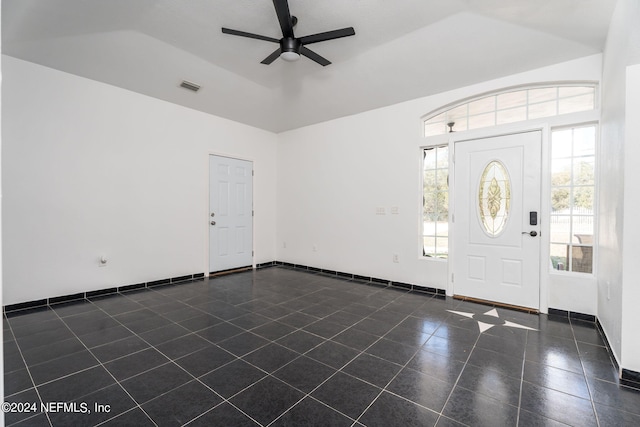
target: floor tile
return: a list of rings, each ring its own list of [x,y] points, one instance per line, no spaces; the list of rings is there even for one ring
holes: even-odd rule
[[[213,343],[217,343],[242,333],[245,332],[243,329],[229,323],[224,322],[198,331],[197,334],[200,336]]]
[[[115,384],[116,383],[112,376],[101,366],[97,366],[59,379],[37,387],[41,397],[45,402],[66,401],[70,401]]]
[[[522,392],[521,403],[522,409],[545,416],[545,417],[571,425],[590,426],[596,426],[597,423],[592,403],[588,400],[550,389],[524,382],[522,386]]]
[[[395,342],[413,346],[420,347],[426,343],[430,339],[431,335],[415,329],[412,329],[399,325],[394,328],[384,335],[384,338]]]
[[[466,362],[475,343],[475,338],[472,340],[441,337],[434,335],[432,335],[427,341],[422,348],[431,352],[436,353],[454,360],[457,360],[461,362]]]
[[[330,341],[326,341],[326,342],[318,346],[306,353],[307,356],[333,367],[339,369],[356,357],[360,353],[358,351],[337,343]]]
[[[61,318],[85,313],[100,310],[99,307],[87,300],[83,300],[73,301],[57,304],[51,306],[52,310]]]
[[[344,325],[326,320],[322,319],[303,328],[307,332],[320,336],[324,338],[330,338],[340,333],[346,329]]]
[[[379,387],[385,387],[391,380],[403,367],[396,364],[366,353],[362,353],[341,370],[348,374]]]
[[[89,413],[58,412],[48,414],[54,426],[93,426],[99,423],[117,416],[135,407],[136,405],[129,395],[118,385],[113,385],[82,397],[80,401],[86,403]]]
[[[605,381],[594,379],[589,379],[589,385],[591,389],[594,401],[598,403],[640,415],[640,390],[615,384]]]
[[[301,356],[273,373],[273,375],[293,387],[305,393],[309,393],[321,384],[337,371],[326,365],[322,364],[307,357]]]
[[[230,362],[236,357],[218,346],[213,345],[200,350],[175,360],[176,363],[196,378],[214,370]]]
[[[150,427],[155,426],[154,422],[139,408],[135,408],[131,410],[111,419],[100,426],[110,427],[108,426],[119,427]]]
[[[412,402],[391,394],[387,392],[383,392],[367,410],[358,421],[369,427],[386,427],[396,425],[406,427],[414,426],[419,427],[434,426],[439,417],[438,413],[422,407]]]
[[[26,368],[12,372],[4,375],[4,395],[8,396],[33,388],[34,384]]]
[[[374,343],[380,339],[378,336],[367,333],[353,328],[350,328],[340,333],[332,338],[331,340],[360,351],[364,350]]]
[[[208,341],[194,333],[192,333],[156,346],[156,349],[172,360],[202,349],[211,345]]]
[[[418,350],[418,347],[401,344],[384,338],[382,338],[367,349],[366,352],[370,354],[400,365],[404,365],[415,355]]]
[[[516,425],[518,412],[518,408],[504,403],[481,394],[475,393],[460,387],[456,387],[443,410],[442,414],[454,420],[470,426],[512,426]]]
[[[35,384],[38,385],[66,376],[73,373],[93,367],[99,364],[98,360],[88,351],[84,350],[70,355],[61,357],[41,364],[30,367],[30,372]]]
[[[142,406],[143,410],[153,419],[158,426],[180,426],[211,409],[223,400],[208,388],[196,380],[194,380],[146,403]]]
[[[121,325],[118,325],[113,327],[98,330],[82,335],[78,337],[80,341],[89,348],[91,348],[110,343],[114,341],[129,337],[134,336],[133,332]]]
[[[346,374],[339,372],[312,393],[311,396],[325,403],[336,410],[352,418],[357,419],[360,415],[370,404],[382,390]]]
[[[220,342],[219,341],[218,345],[238,357],[241,357],[255,350],[268,344],[269,340],[250,332],[244,332],[236,336]]]
[[[230,402],[257,421],[263,425],[267,425],[305,396],[304,394],[280,381],[272,377],[267,377],[232,398]]]
[[[222,368],[213,371],[201,377],[200,380],[225,398],[229,398],[244,389],[268,375],[266,373],[239,359],[226,365]]]
[[[251,312],[246,314],[232,320],[229,322],[246,330],[249,330],[259,326],[263,325],[272,321],[272,320],[265,316],[255,313]]]
[[[22,351],[25,362],[31,366],[49,361],[75,353],[86,350],[85,346],[76,336],[68,339],[46,343],[40,346]]]
[[[416,353],[412,360],[410,360],[406,367],[408,367],[437,378],[444,381],[454,383],[465,365],[460,361],[422,349]]]
[[[132,336],[130,337],[107,344],[92,348],[91,352],[100,362],[105,363],[118,358],[143,350],[149,348],[149,344],[137,336]]]
[[[515,378],[490,370],[484,369],[468,364],[464,368],[458,380],[457,385],[473,392],[481,394],[511,405],[515,406],[519,405],[521,383],[521,378]]]
[[[300,356],[299,354],[282,346],[275,343],[271,343],[244,356],[244,360],[270,373],[280,368]]]
[[[202,314],[184,321],[178,322],[179,325],[189,330],[189,331],[196,332],[210,327],[219,324],[223,322],[222,320],[213,316],[209,314],[202,313]]]
[[[121,381],[161,365],[165,364],[170,361],[167,357],[153,348],[148,348],[148,349],[140,351],[107,363],[104,366],[117,380]]]
[[[28,404],[31,410],[33,404],[36,404],[36,413],[39,412],[39,408],[41,403],[35,388],[30,389],[4,398],[4,402],[13,403]],[[4,416],[5,425],[9,426],[24,420],[29,420],[23,425],[27,425],[31,424],[31,420],[36,421],[33,417],[36,417],[35,413],[30,410],[21,412],[19,411],[5,411]],[[41,422],[38,418],[37,422]]]
[[[145,332],[139,334],[139,337],[151,345],[155,346],[163,343],[186,335],[190,333],[191,331],[175,323],[170,324]]]
[[[120,325],[116,320],[107,314],[101,311],[96,311],[65,318],[63,320],[72,331],[78,336]]]
[[[446,382],[414,370],[409,368],[404,368],[393,380],[386,388],[386,390],[412,401],[437,412],[442,410],[453,387],[453,383]]]
[[[517,378],[521,378],[523,367],[523,357],[517,354],[516,355],[506,354],[501,352],[486,350],[482,348],[476,347],[469,358],[468,363],[481,368],[493,370],[505,375]]]
[[[173,363],[166,364],[145,372],[120,383],[140,405],[145,403],[192,380],[191,376],[179,367]]]
[[[640,425],[640,415],[601,404],[597,403],[595,405],[600,426],[627,426],[631,427]]]
[[[586,379],[584,375],[556,368],[549,366],[527,361],[525,364],[523,379],[528,382],[544,387],[549,388],[579,397],[586,399],[590,399],[590,395]]]
[[[224,402],[222,403],[198,418],[189,423],[188,426],[193,427],[229,426],[240,427],[256,427],[260,425],[254,421],[241,411],[230,404]]]
[[[272,425],[430,425],[458,427],[465,425],[595,425],[596,413],[600,425],[640,425],[640,391],[619,385],[618,372],[594,323],[559,316],[535,315],[498,308],[499,317],[534,329],[528,330],[497,326],[481,333],[476,321],[447,311],[452,310],[480,314],[492,309],[488,306],[342,278],[335,274],[308,272],[291,268],[274,267],[261,270],[107,296],[7,314],[3,320],[6,399],[38,400],[37,390],[44,401],[87,401],[113,405],[111,412],[83,418],[71,413],[50,414],[54,425],[149,425],[155,424],[136,404],[140,402],[159,425]],[[27,426],[49,425],[44,414],[7,414],[6,420]],[[184,404],[186,395],[192,396],[192,405]],[[34,389],[29,371],[38,385]]]
[[[320,427],[327,426],[338,427],[343,426],[347,427],[353,425],[353,420],[338,412],[332,409],[326,405],[310,397],[307,397],[300,402],[275,421],[271,426],[274,427],[293,427],[306,426],[310,427],[315,426]]]
[[[523,409],[521,409],[519,413],[518,420],[518,427],[532,427],[536,426],[555,427],[565,427],[568,425],[551,419],[539,414],[530,412]],[[602,426],[606,426],[606,424]]]
[[[301,330],[298,330],[277,340],[278,343],[299,353],[304,353],[324,342],[324,338],[312,334]]]

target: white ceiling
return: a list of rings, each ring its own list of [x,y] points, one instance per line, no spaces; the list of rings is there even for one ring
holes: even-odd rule
[[[291,64],[279,59],[269,66],[259,63],[278,46],[264,41],[221,34],[221,26],[280,39],[279,25],[271,0],[2,0],[2,49],[5,54],[120,87],[275,132],[280,132],[567,60],[602,52],[615,0],[289,0],[291,13],[300,19],[295,29],[296,37],[351,26],[355,28],[356,36],[314,44],[310,48],[334,63],[325,68],[305,58]],[[183,79],[203,86],[197,94],[178,87]]]

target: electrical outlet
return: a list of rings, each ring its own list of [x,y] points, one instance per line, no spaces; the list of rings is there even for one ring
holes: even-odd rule
[[[376,215],[386,215],[386,208],[384,207],[377,207],[376,210]]]
[[[390,211],[392,215],[398,215],[399,213],[399,207],[395,206],[394,206],[390,208]]]
[[[313,252],[317,252],[318,250],[317,245],[314,244],[312,247]]]
[[[282,245],[284,246],[282,247],[286,249],[287,247],[287,243],[285,242],[284,241]]]
[[[399,258],[398,254],[393,254],[392,259],[393,262],[395,263],[399,263]]]

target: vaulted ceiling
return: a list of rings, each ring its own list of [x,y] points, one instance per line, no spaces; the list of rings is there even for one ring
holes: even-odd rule
[[[296,37],[351,26],[355,28],[356,36],[314,44],[311,49],[333,62],[325,68],[305,58],[291,63],[278,59],[269,66],[259,63],[278,46],[268,42],[222,34],[221,26],[280,39],[281,33],[272,0],[2,0],[2,53],[274,132],[280,132],[563,61],[602,52],[616,0],[289,0],[290,13],[298,17]],[[178,87],[184,79],[203,87],[196,93]]]

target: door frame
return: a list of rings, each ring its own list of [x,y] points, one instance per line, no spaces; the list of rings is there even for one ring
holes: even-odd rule
[[[255,225],[255,160],[253,159],[227,153],[208,151],[204,162],[204,167],[206,171],[206,180],[205,191],[203,199],[205,201],[203,211],[203,223],[205,228],[204,251],[204,256],[203,261],[205,277],[209,277],[210,273],[210,199],[211,192],[210,183],[210,156],[224,157],[232,159],[250,162],[252,163],[252,197],[251,201],[254,214],[252,217],[252,257],[251,265],[254,271],[256,267],[255,238],[256,236]]]
[[[537,124],[525,125],[519,123],[512,125],[506,125],[462,132],[458,134],[454,132],[448,134],[449,162],[449,234],[456,233],[457,224],[453,221],[456,209],[455,197],[451,197],[455,192],[455,143],[537,131],[541,132],[541,176],[540,183],[541,187],[540,216],[539,214],[541,240],[540,244],[539,283],[539,312],[548,313],[549,271],[548,264],[544,261],[549,259],[549,247],[550,237],[548,225],[550,220],[550,176],[549,172],[550,164],[550,137],[551,129],[549,124]],[[446,295],[453,296],[455,287],[454,278],[456,271],[454,260],[455,246],[450,237],[449,244],[447,283]]]

